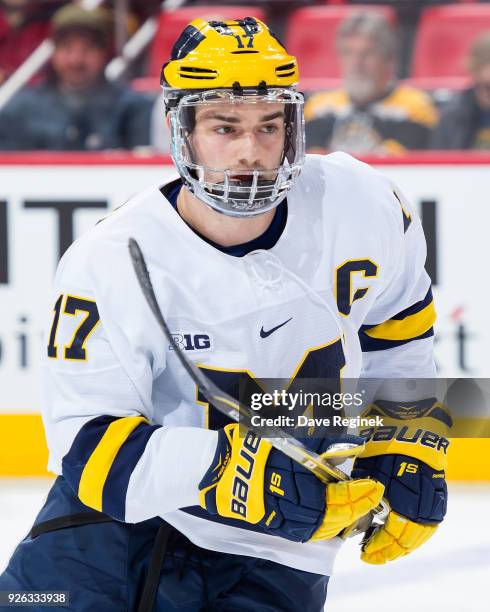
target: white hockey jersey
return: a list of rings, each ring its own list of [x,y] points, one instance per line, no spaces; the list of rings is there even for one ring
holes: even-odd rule
[[[161,516],[202,548],[263,558],[307,571],[329,575],[341,539],[303,544],[221,523],[181,510],[198,506],[198,484],[212,461],[222,417],[207,405],[169,347],[145,301],[132,268],[127,245],[129,237],[136,238],[145,256],[159,305],[169,327],[185,352],[221,386],[231,388],[238,372],[261,378],[324,377],[421,377],[435,375],[432,354],[433,309],[429,278],[424,270],[425,242],[419,219],[381,174],[340,152],[326,156],[310,156],[287,199],[288,218],[284,231],[273,248],[239,257],[228,255],[203,240],[183,221],[158,188],[148,189],[106,218],[72,245],[61,261],[56,275],[43,378],[43,415],[50,453],[49,469],[65,477],[86,505],[130,523]]]

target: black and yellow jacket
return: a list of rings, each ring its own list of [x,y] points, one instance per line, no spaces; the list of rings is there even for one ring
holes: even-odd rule
[[[308,149],[339,149],[354,152],[380,152],[401,153],[407,149],[424,149],[428,148],[431,131],[437,121],[437,110],[426,93],[405,85],[399,85],[390,89],[387,94],[364,107],[356,107],[350,100],[346,91],[342,89],[314,94],[307,102],[305,108],[306,130],[306,144]]]

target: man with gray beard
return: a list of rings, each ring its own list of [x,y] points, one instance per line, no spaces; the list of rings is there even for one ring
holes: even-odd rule
[[[307,151],[314,153],[324,153],[328,150],[340,150],[352,153],[401,153],[407,149],[426,149],[431,131],[437,120],[437,112],[430,99],[425,93],[411,87],[397,84],[395,78],[397,54],[395,35],[391,25],[378,13],[365,11],[349,17],[340,24],[337,34],[337,49],[341,65],[343,88],[314,94],[305,105]]]

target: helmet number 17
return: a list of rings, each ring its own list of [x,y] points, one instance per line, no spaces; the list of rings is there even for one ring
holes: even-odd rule
[[[236,35],[233,37],[237,40],[238,44],[238,48],[241,49],[245,48],[245,46],[242,40],[242,38],[247,38],[248,42],[246,46],[248,48],[253,48],[253,35]]]

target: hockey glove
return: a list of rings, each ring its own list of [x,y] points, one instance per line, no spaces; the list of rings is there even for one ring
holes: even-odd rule
[[[445,408],[433,400],[393,404],[380,401],[368,410],[370,416],[382,414],[385,418],[383,427],[361,431],[367,442],[364,452],[355,460],[352,478],[375,478],[385,485],[385,498],[392,507],[384,525],[367,532],[360,559],[370,564],[382,564],[408,554],[420,546],[432,536],[445,515],[447,506],[447,489],[445,481],[446,453],[449,443],[445,436],[451,424],[451,418]]]
[[[250,432],[240,437],[238,424],[231,424],[220,430],[216,453],[212,464],[200,484],[200,503],[209,513],[259,526],[267,533],[298,542],[332,538],[344,528],[369,512],[378,505],[383,495],[384,486],[369,478],[325,485],[315,475],[274,448],[265,440]],[[308,447],[320,454],[333,442],[333,439],[308,439]],[[348,436],[339,441],[360,441],[358,437]]]

